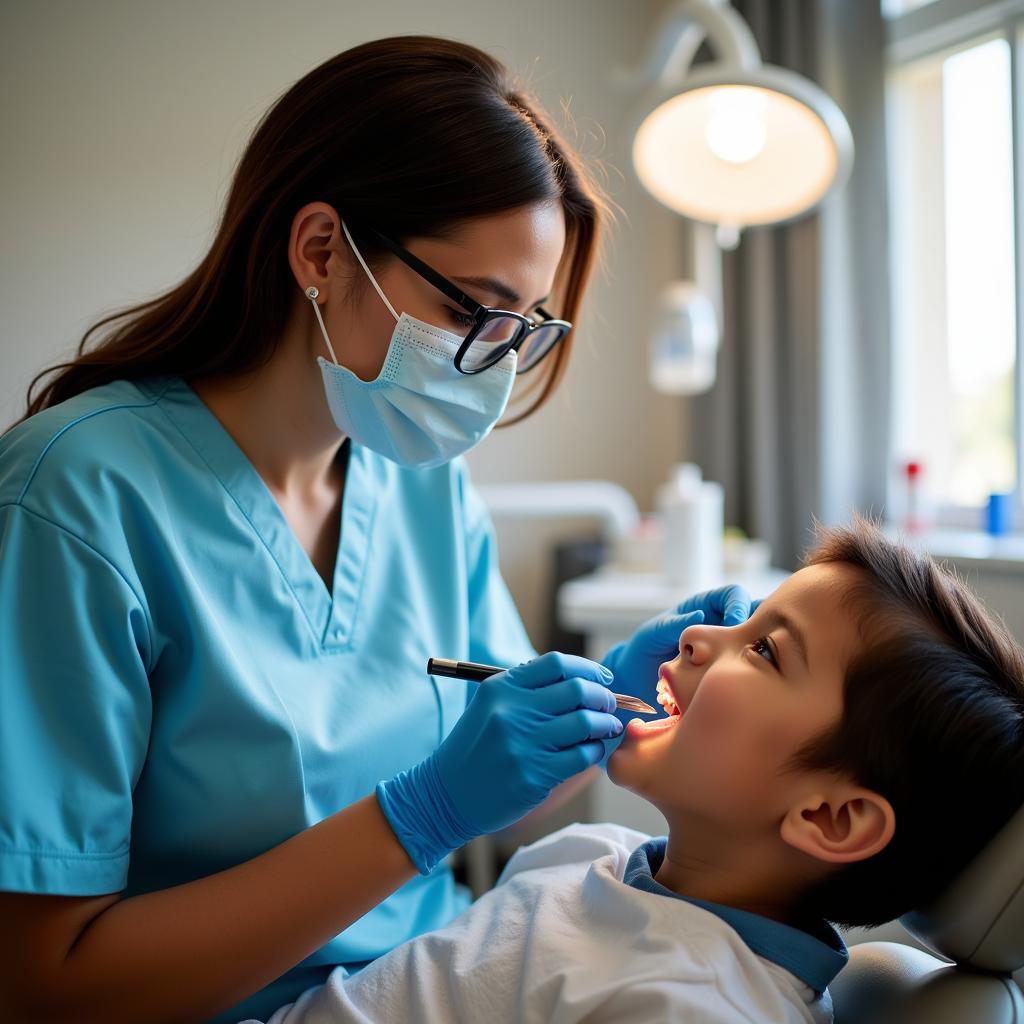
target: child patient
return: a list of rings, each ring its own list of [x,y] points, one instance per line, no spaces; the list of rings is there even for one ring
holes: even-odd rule
[[[802,567],[738,626],[691,625],[681,633],[677,656],[662,665],[659,689],[668,717],[630,723],[607,767],[610,778],[655,804],[668,821],[668,837],[653,838],[615,825],[572,825],[516,852],[495,887],[446,927],[410,940],[352,976],[338,967],[323,985],[273,1014],[271,1024],[325,1024],[336,1021],[684,1021],[705,1024],[830,1021],[828,985],[847,960],[846,946],[834,927],[888,922],[929,899],[945,886],[1024,801],[1024,652],[960,582],[929,559],[887,539],[876,527],[860,519],[850,528],[825,531]]]

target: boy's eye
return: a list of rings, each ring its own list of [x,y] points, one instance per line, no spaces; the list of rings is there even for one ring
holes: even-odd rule
[[[760,637],[750,645],[750,649],[767,660],[778,669],[778,662],[772,645],[768,637]]]

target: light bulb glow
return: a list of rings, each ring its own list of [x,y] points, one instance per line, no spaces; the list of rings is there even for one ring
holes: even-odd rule
[[[661,202],[684,215],[703,222],[735,229],[787,220],[812,207],[831,186],[840,167],[840,157],[852,161],[852,139],[840,112],[828,123],[813,106],[770,85],[774,79],[781,78],[780,86],[791,84],[785,74],[763,67],[758,74],[769,82],[763,86],[708,82],[659,99],[639,123],[633,143],[633,163],[642,184]],[[740,102],[738,120],[749,125],[755,143],[741,140],[742,145],[716,142],[717,154],[708,140],[708,126],[719,117],[727,117],[738,105],[727,101],[721,107],[714,101],[731,91],[755,102]],[[829,124],[841,123],[846,133],[834,138]]]
[[[757,90],[742,88],[719,88],[711,98],[711,111],[705,130],[707,144],[713,154],[721,160],[733,164],[746,163],[758,156],[764,149],[767,133],[764,115],[765,99]]]

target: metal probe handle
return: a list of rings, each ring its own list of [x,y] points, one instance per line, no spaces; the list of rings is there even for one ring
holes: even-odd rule
[[[491,676],[507,670],[498,666],[440,658],[429,658],[427,664],[427,674],[470,681],[482,682]],[[657,710],[638,698],[625,694],[613,693],[617,707],[643,714],[658,714]]]

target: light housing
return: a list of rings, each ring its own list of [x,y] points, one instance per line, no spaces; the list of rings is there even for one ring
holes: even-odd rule
[[[649,89],[632,115],[632,160],[639,182],[661,203],[680,214],[736,233],[743,227],[787,222],[812,210],[850,175],[854,148],[849,125],[837,104],[818,86],[797,73],[761,62],[759,52],[747,25],[728,4],[711,0],[682,0],[669,10],[655,38],[648,69],[632,79]],[[718,59],[690,71],[694,53],[706,37]]]

